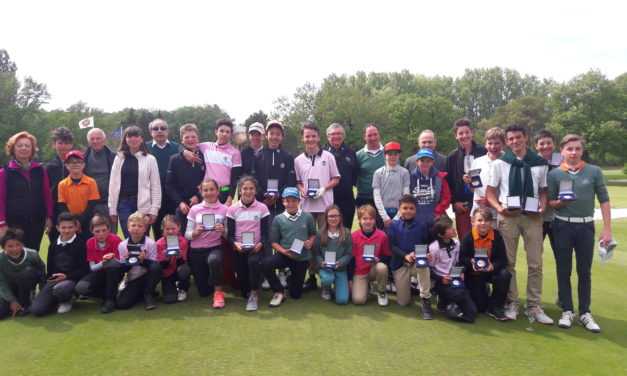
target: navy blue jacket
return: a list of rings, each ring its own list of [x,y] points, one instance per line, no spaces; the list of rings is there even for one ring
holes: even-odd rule
[[[406,255],[414,252],[415,245],[422,244],[428,244],[428,232],[427,223],[420,220],[405,221],[401,219],[392,221],[389,226],[387,232],[389,244],[392,255],[390,266],[393,272],[397,270],[404,265]]]

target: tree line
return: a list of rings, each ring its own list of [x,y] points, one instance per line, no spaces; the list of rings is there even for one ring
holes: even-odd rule
[[[379,124],[383,140],[400,142],[404,155],[416,150],[416,138],[423,129],[430,129],[437,133],[439,151],[446,154],[457,146],[451,127],[456,118],[467,117],[476,124],[480,137],[488,128],[518,123],[526,125],[532,133],[541,129],[550,129],[559,138],[568,133],[580,133],[588,142],[586,159],[600,165],[620,165],[627,162],[627,155],[624,146],[627,142],[627,72],[611,80],[598,70],[591,70],[562,83],[530,75],[522,75],[514,69],[495,67],[469,69],[460,77],[415,75],[407,71],[388,73],[372,73],[358,72],[352,75],[330,75],[318,86],[307,82],[291,95],[278,98],[269,113],[260,110],[251,114],[241,125],[247,126],[256,121],[265,123],[270,119],[280,119],[286,126],[285,148],[293,153],[303,151],[299,139],[299,125],[305,121],[311,121],[324,128],[335,122],[343,124],[347,132],[346,142],[355,149],[363,146],[362,129],[365,124],[373,122]],[[54,154],[48,141],[51,130],[64,124],[74,130],[77,148],[86,147],[85,130],[79,130],[77,124],[82,119],[94,115],[96,126],[109,133],[132,123],[144,128],[155,118],[163,118],[171,125],[170,138],[178,140],[178,127],[186,123],[194,123],[200,128],[202,140],[214,140],[215,121],[230,115],[217,104],[181,107],[170,111],[163,110],[126,108],[115,112],[107,112],[80,101],[67,108],[47,111],[42,108],[51,97],[45,85],[28,76],[21,82],[16,75],[17,67],[6,50],[0,49],[0,139],[4,140],[23,129],[39,138],[40,160],[51,158]],[[115,147],[119,141],[112,138],[109,145]]]

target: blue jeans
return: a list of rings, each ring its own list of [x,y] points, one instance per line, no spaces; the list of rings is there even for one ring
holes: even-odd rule
[[[331,289],[331,285],[333,284],[335,288],[335,300],[336,304],[340,305],[344,305],[348,303],[349,294],[348,293],[348,280],[346,271],[338,271],[324,268],[320,268],[318,272],[321,279],[321,284],[323,288],[327,289]]]
[[[134,201],[123,199],[119,199],[117,210],[118,214],[118,220],[125,239],[130,237],[127,225],[128,217],[134,213],[138,210],[136,201]],[[150,229],[150,225],[149,225],[145,234],[147,236],[149,236]]]

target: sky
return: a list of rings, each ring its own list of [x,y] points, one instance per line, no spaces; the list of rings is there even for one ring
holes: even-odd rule
[[[466,69],[499,67],[515,69],[520,73],[566,81],[591,69],[598,69],[611,79],[627,71],[627,33],[623,27],[627,4],[619,1],[529,1],[521,2],[493,1],[363,1],[221,1],[34,1],[22,0],[3,3],[0,25],[0,49],[6,49],[17,66],[19,78],[29,76],[47,85],[51,98],[45,109],[66,108],[79,101],[108,112],[117,111],[127,107],[172,110],[183,106],[217,104],[239,124],[256,111],[273,112],[275,100],[282,96],[291,97],[297,88],[309,82],[318,86],[331,74],[353,74],[358,71],[373,72],[396,72],[405,69],[415,74],[461,77]]]

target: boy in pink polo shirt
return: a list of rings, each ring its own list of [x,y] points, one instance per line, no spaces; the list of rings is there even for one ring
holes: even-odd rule
[[[214,179],[218,182],[220,192],[219,201],[227,206],[231,205],[236,190],[238,179],[241,173],[242,167],[242,160],[240,152],[234,146],[230,144],[230,140],[233,129],[233,122],[227,119],[219,119],[216,123],[216,128],[215,133],[218,139],[214,142],[206,142],[198,144],[199,149],[203,154],[205,166],[205,179]],[[203,161],[193,153],[189,151],[184,151],[183,153],[186,159],[191,163],[202,163]]]
[[[301,205],[302,210],[311,214],[316,222],[320,229],[325,223],[324,213],[327,207],[333,205],[333,188],[340,182],[340,174],[338,170],[334,156],[330,153],[320,148],[318,144],[320,140],[320,131],[318,126],[312,123],[304,123],[301,128],[301,139],[307,149],[294,160],[294,165],[296,174],[297,186],[303,198]],[[305,291],[316,288],[316,264],[314,260],[310,260],[309,277],[304,287]],[[308,192],[314,191],[309,185],[313,178],[318,181],[318,187],[313,197],[309,197]]]

